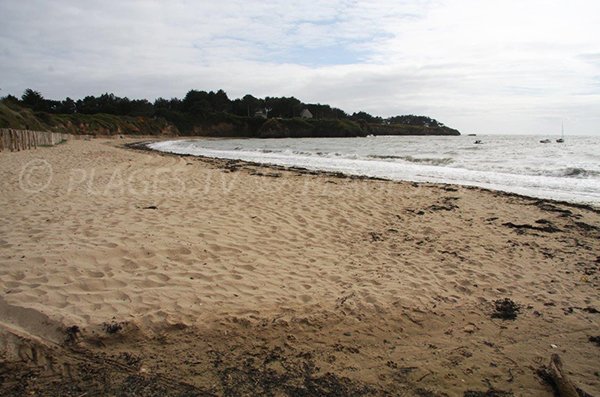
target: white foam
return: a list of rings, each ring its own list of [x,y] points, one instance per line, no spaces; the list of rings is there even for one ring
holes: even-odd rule
[[[330,171],[408,181],[448,183],[476,186],[544,198],[590,203],[600,203],[600,167],[590,146],[590,139],[594,145],[600,144],[595,138],[583,138],[575,145],[548,145],[538,144],[538,137],[494,137],[486,145],[473,145],[472,140],[462,137],[379,137],[375,139],[342,138],[332,139],[290,139],[262,140],[254,139],[166,141],[148,145],[153,149],[168,152],[247,161]],[[584,152],[577,152],[574,146],[585,147]],[[585,172],[571,172],[572,169],[588,170]]]

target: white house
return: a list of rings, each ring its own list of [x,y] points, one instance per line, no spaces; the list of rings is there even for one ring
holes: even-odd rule
[[[307,109],[305,107],[300,114],[301,119],[302,118],[309,119],[313,118],[313,116],[311,112]]]

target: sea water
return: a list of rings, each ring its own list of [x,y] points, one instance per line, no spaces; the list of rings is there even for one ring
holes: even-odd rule
[[[387,136],[348,138],[237,139],[201,139],[162,141],[148,145],[153,149],[168,152],[229,159],[237,159],[268,164],[302,167],[314,170],[336,171],[351,174],[420,182],[435,182],[476,186],[537,197],[596,204],[600,204],[600,137],[566,137],[564,143],[540,143],[540,136],[490,136],[450,136],[446,137],[426,136]],[[482,144],[475,144],[475,140],[480,140]]]

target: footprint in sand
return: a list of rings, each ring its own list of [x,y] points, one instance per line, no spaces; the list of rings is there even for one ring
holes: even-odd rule
[[[118,244],[110,242],[105,243],[101,244],[103,246],[109,248],[114,248],[118,247]]]
[[[25,277],[25,276],[24,272],[20,271],[14,274],[13,279],[19,281],[24,279]]]
[[[300,300],[304,303],[308,303],[313,300],[312,296],[304,294],[305,295],[300,295]]]
[[[90,277],[95,278],[101,278],[105,276],[106,275],[102,272],[98,271],[88,271],[87,273]]]
[[[209,282],[213,281],[213,277],[200,273],[186,273],[188,272],[179,274],[179,276],[196,280],[196,279]]]
[[[137,270],[139,267],[139,265],[134,261],[128,258],[123,258],[123,269],[132,271],[133,270]]]
[[[166,282],[170,280],[170,277],[164,274],[160,273],[152,273],[147,276],[148,280],[156,282]]]
[[[172,256],[181,255],[189,255],[191,254],[191,250],[185,247],[179,247],[179,248],[167,250],[168,255]]]
[[[30,257],[32,258],[27,258],[27,261],[32,264],[39,265],[46,263],[46,259],[41,257]]]

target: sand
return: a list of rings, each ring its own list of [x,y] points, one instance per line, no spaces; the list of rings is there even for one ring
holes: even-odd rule
[[[600,213],[594,209],[466,187],[371,180],[264,167],[240,162],[165,155],[122,147],[125,140],[91,140],[15,153],[0,153],[0,251],[0,390],[14,394],[44,391],[45,395],[170,395],[328,395],[466,395],[467,391],[503,391],[518,396],[552,396],[552,390],[535,372],[559,352],[573,381],[588,393],[600,395],[600,350],[589,338],[600,335]],[[506,297],[521,306],[515,320],[492,318],[495,301]]]

